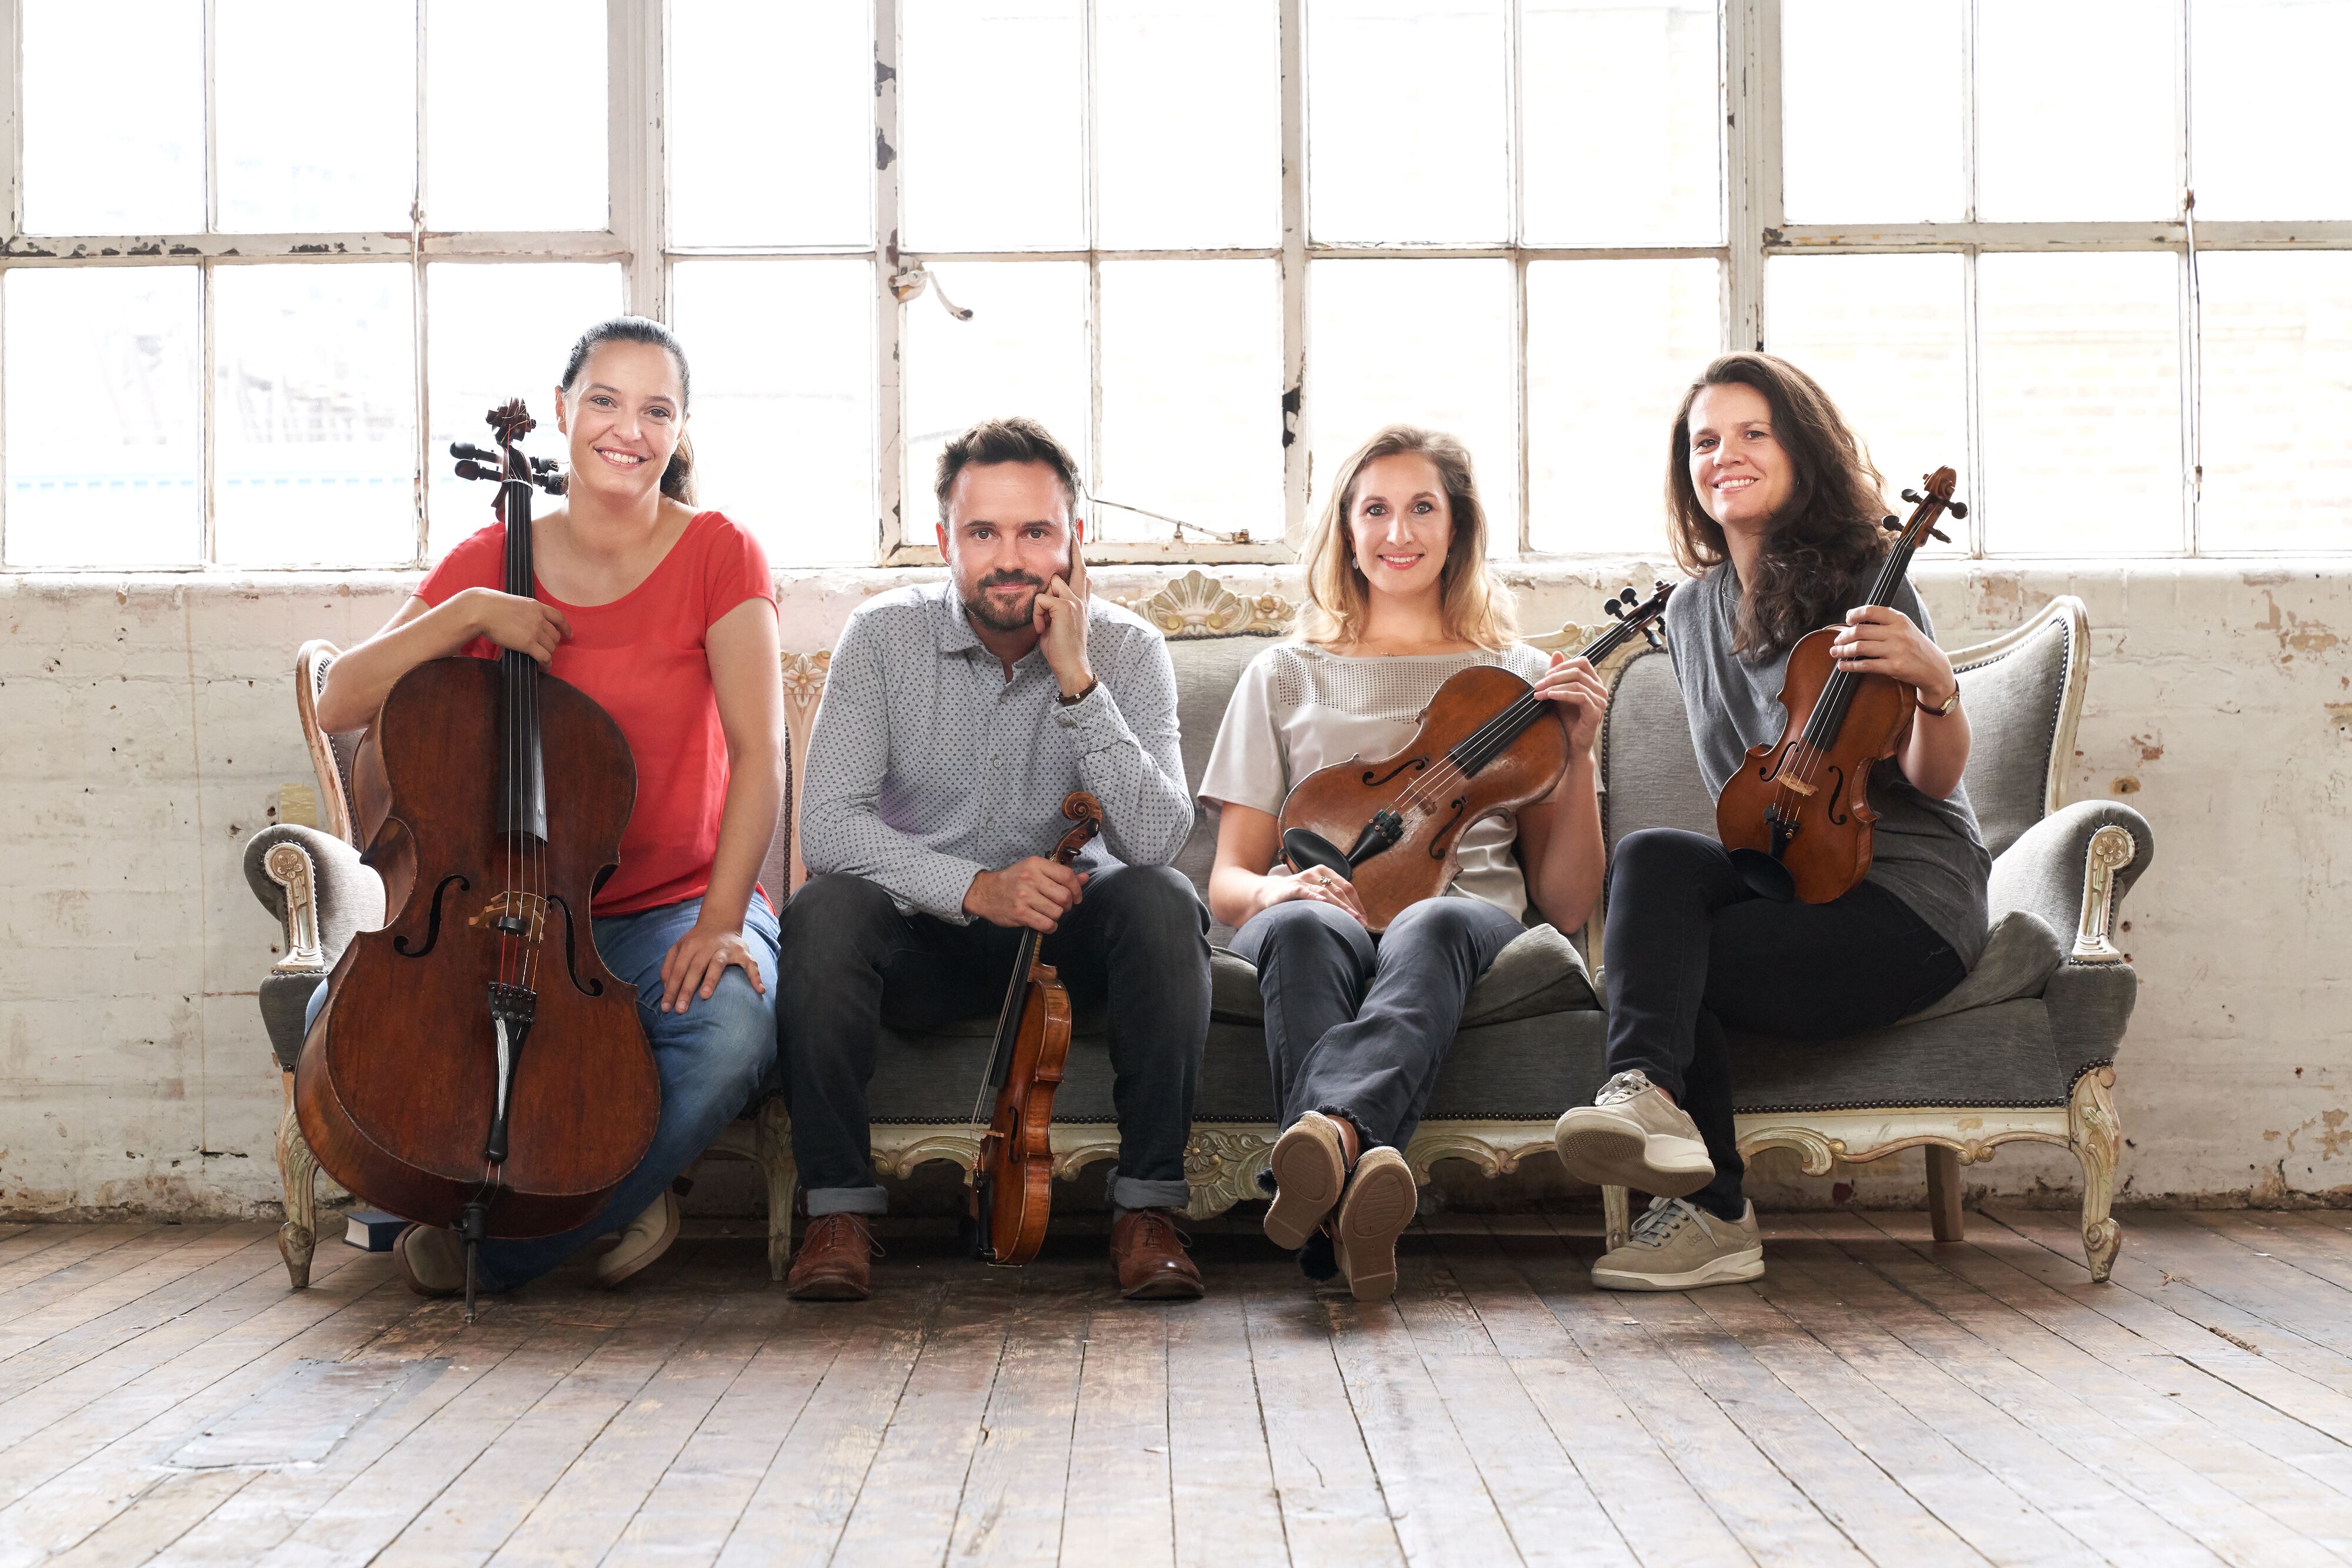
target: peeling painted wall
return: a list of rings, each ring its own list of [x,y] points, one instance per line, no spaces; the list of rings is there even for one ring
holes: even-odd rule
[[[279,1088],[253,998],[278,936],[241,875],[246,838],[275,819],[278,785],[310,779],[292,712],[291,651],[307,636],[355,643],[397,607],[407,579],[0,578],[0,1216],[247,1215],[274,1210]],[[2129,903],[2119,938],[2138,966],[2143,988],[2116,1087],[2126,1138],[2124,1199],[2289,1201],[2352,1196],[2352,563],[2204,562],[2018,567],[1926,563],[1916,575],[1948,645],[2007,629],[2053,593],[2076,592],[2089,604],[2095,659],[2072,789],[2129,798],[2157,827],[2158,860]],[[786,574],[782,599],[788,650],[826,647],[856,601],[906,576],[847,571]],[[1591,620],[1602,588],[1649,579],[1646,562],[1601,569],[1511,568],[1528,625]],[[2011,1149],[1965,1174],[1971,1187],[2053,1200],[2077,1178],[2061,1151]],[[1922,1184],[1916,1154],[1841,1174],[1866,1199],[1907,1199]],[[1768,1200],[1828,1202],[1831,1183],[1797,1180],[1770,1155],[1756,1173]],[[1297,591],[1294,572],[1232,566],[1216,573],[1238,591]],[[1129,594],[1169,573],[1123,569],[1096,574],[1102,591]]]

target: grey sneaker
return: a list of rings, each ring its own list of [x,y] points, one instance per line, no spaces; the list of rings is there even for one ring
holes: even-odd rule
[[[655,1201],[622,1230],[614,1246],[599,1256],[593,1268],[597,1284],[614,1289],[659,1259],[675,1241],[679,1232],[683,1211],[675,1193],[666,1188]]]
[[[1656,1198],[1634,1225],[1627,1241],[1595,1261],[1591,1276],[1594,1287],[1606,1290],[1670,1291],[1755,1280],[1764,1273],[1760,1233],[1750,1201],[1737,1223],[1725,1221],[1681,1198]]]
[[[1664,1197],[1680,1197],[1698,1190],[1713,1179],[1715,1169],[1695,1122],[1637,1069],[1615,1074],[1601,1090],[1593,1105],[1567,1110],[1556,1124],[1554,1143],[1561,1164],[1571,1176],[1595,1185],[1630,1187]]]

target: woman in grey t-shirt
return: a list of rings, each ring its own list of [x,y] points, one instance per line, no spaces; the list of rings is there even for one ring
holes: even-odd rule
[[[1218,852],[1208,894],[1218,919],[1238,928],[1232,949],[1257,967],[1275,1093],[1286,1126],[1270,1158],[1276,1190],[1265,1229],[1318,1278],[1342,1269],[1358,1300],[1383,1299],[1396,1282],[1395,1240],[1416,1209],[1417,1188],[1401,1152],[1422,1115],[1472,984],[1523,925],[1530,900],[1559,926],[1580,925],[1598,893],[1603,862],[1591,750],[1607,695],[1591,665],[1514,643],[1506,591],[1488,571],[1484,522],[1466,452],[1451,437],[1391,426],[1343,463],[1307,557],[1309,601],[1302,638],[1267,649],[1239,681],[1200,785],[1201,799],[1220,812]],[[1316,768],[1356,756],[1391,756],[1411,739],[1419,715],[1447,677],[1475,664],[1501,664],[1559,704],[1570,731],[1570,767],[1553,794],[1508,819],[1476,822],[1460,838],[1459,877],[1446,894],[1412,904],[1373,937],[1350,883],[1324,869],[1295,873],[1278,862],[1278,813],[1291,787]]]
[[[1670,528],[1680,561],[1700,580],[1675,592],[1667,609],[1668,639],[1700,768],[1710,791],[1718,791],[1750,747],[1777,742],[1786,719],[1778,699],[1790,648],[1809,632],[1835,622],[1840,669],[1885,675],[1910,689],[1916,706],[1895,754],[1872,772],[1876,851],[1866,879],[1830,904],[1771,903],[1751,891],[1715,839],[1674,829],[1630,833],[1615,849],[1604,942],[1609,1007],[1608,1079],[1593,1104],[1563,1114],[1554,1141],[1571,1176],[1658,1195],[1628,1241],[1595,1262],[1593,1283],[1610,1289],[1676,1290],[1756,1278],[1763,1271],[1759,1231],[1742,1191],[1725,1028],[1777,1039],[1834,1039],[1893,1022],[1951,990],[1983,949],[1990,862],[1960,780],[1970,746],[1956,679],[1906,582],[1891,606],[1860,606],[1887,549],[1878,476],[1825,392],[1801,370],[1767,355],[1738,352],[1716,360],[1686,394],[1673,428]]]

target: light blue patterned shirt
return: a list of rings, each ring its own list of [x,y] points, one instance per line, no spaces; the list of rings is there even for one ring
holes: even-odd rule
[[[1041,648],[1016,661],[1008,680],[1002,663],[981,643],[949,581],[898,589],[868,601],[853,613],[834,653],[812,738],[799,815],[803,859],[811,874],[852,873],[879,884],[905,907],[965,925],[962,900],[975,874],[1051,851],[1070,825],[1059,811],[1067,792],[1084,788],[1103,805],[1104,833],[1080,867],[1108,863],[1168,864],[1192,830],[1194,814],[1180,749],[1174,672],[1162,635],[1139,617],[1095,594],[1088,604],[1088,662],[1098,684],[1082,701],[1066,706]]]

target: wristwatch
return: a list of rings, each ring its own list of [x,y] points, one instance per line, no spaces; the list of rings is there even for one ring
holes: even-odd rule
[[[1960,700],[1960,692],[1957,680],[1953,693],[1939,706],[1926,704],[1918,688],[1915,687],[1915,704],[1921,711],[1939,717],[1948,716],[1958,707]]]

